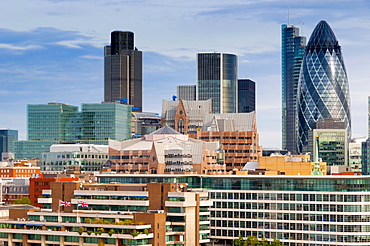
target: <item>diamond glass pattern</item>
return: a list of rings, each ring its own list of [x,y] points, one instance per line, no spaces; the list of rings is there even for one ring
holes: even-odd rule
[[[300,74],[298,85],[299,90],[298,92],[296,125],[298,150],[302,153],[302,147],[308,144],[308,131],[312,129],[312,124],[320,119],[331,118],[338,118],[343,120],[346,124],[350,136],[351,123],[350,110],[350,102],[348,81],[340,46],[333,32],[328,23],[324,21],[320,21],[314,30],[306,47]]]

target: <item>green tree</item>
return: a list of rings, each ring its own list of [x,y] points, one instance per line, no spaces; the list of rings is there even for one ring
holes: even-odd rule
[[[14,204],[27,204],[31,205],[31,201],[30,201],[29,197],[21,197],[23,198],[15,199],[13,203]]]
[[[238,239],[233,240],[233,245],[238,246],[283,246],[285,245],[278,240],[274,239],[274,241],[272,242],[270,242],[265,239],[258,239],[257,237],[251,236],[250,236],[245,239],[241,236],[239,236]]]

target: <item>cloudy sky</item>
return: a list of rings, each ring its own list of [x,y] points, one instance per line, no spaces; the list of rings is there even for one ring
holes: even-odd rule
[[[299,27],[303,36],[309,37],[316,24],[321,20],[326,20],[332,28],[341,44],[350,84],[352,107],[353,137],[367,136],[367,97],[370,93],[370,14],[370,0],[312,0],[308,1],[262,0],[204,0],[200,1],[140,0],[0,0],[0,128],[19,129],[19,139],[26,139],[26,104],[43,104],[53,101],[79,106],[83,103],[94,103],[103,101],[103,46],[109,44],[110,32],[114,30],[134,31],[135,35],[135,46],[143,52],[144,111],[160,112],[162,99],[171,100],[172,95],[176,94],[176,86],[180,84],[195,84],[196,74],[196,52],[220,52],[233,53],[238,56],[240,78],[249,78],[257,82],[257,118],[261,144],[265,147],[281,147],[281,74],[280,33],[281,25],[288,22],[288,6],[290,1],[290,23]]]

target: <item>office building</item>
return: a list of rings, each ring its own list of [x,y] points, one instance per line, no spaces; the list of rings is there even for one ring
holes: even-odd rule
[[[299,35],[299,28],[293,25],[288,25],[284,24],[282,27],[282,148],[286,149],[292,153],[296,153],[296,128],[295,124],[296,110],[296,103],[298,83],[299,75],[306,42],[306,38]]]
[[[191,101],[195,101],[196,99],[196,85],[181,85],[177,86],[177,98],[180,99]]]
[[[238,101],[237,96],[237,79],[238,75],[237,68],[237,56],[233,54],[219,53],[197,53],[197,100],[205,100],[212,99],[212,113],[236,113],[238,109],[237,106]]]
[[[113,31],[111,34],[111,45],[104,48],[104,102],[115,102],[118,100],[123,100],[125,104],[132,105],[135,109],[135,111],[142,112],[142,52],[137,49],[134,45],[134,32]]]
[[[323,162],[326,162],[328,166],[348,166],[348,133],[346,127],[346,123],[339,119],[321,119],[311,124],[311,129],[308,133],[308,144],[303,148],[303,152],[307,153],[311,153],[313,161],[316,157],[316,154],[314,150],[316,149],[316,144],[319,143],[318,150],[318,154],[317,158],[321,158]]]
[[[82,140],[96,140],[105,141],[109,139],[121,140],[130,139],[131,137],[131,118],[132,114],[130,105],[125,105],[118,103],[103,103],[99,104],[82,104]]]
[[[366,141],[366,138],[354,138],[356,139],[352,139],[349,144],[349,166],[351,167],[351,171],[361,173],[362,171],[362,143]]]
[[[238,113],[249,113],[256,110],[255,109],[256,99],[256,95],[255,82],[249,79],[239,79],[238,82]]]
[[[199,174],[220,173],[225,173],[225,167],[223,158],[224,154],[220,147],[219,142],[207,142],[190,138],[186,135],[179,133],[166,125],[162,128],[150,134],[146,135],[142,138],[128,140],[121,142],[113,140],[109,140],[109,157],[111,164],[111,170],[116,172],[133,173],[156,173],[160,174],[167,173],[195,173]]]
[[[0,161],[1,161],[5,158],[6,158],[11,154],[9,153],[14,153],[14,142],[18,140],[18,131],[16,130],[4,129],[0,129]]]
[[[37,200],[43,207],[39,210],[34,209],[10,210],[9,219],[1,221],[0,241],[8,245],[88,245],[92,246],[109,245],[136,245],[157,246],[168,245],[205,246],[209,241],[209,207],[213,205],[209,200],[207,192],[187,190],[187,183],[151,183],[143,185],[108,184],[100,184],[58,183],[53,183],[49,190],[43,190],[43,196]],[[71,206],[60,206],[61,202],[70,202]]]
[[[232,240],[240,237],[254,236],[272,241],[275,237],[287,246],[319,246],[326,245],[367,246],[370,242],[370,217],[367,207],[370,200],[370,177],[366,176],[324,175],[278,175],[174,175],[146,175],[134,174],[130,175],[108,174],[97,174],[97,178],[100,183],[108,184],[112,182],[127,183],[169,182],[188,183],[188,189],[200,189],[207,190],[209,198],[213,203],[210,213],[210,237],[211,243],[224,245],[231,244]]]
[[[133,112],[132,115],[132,121],[131,132],[133,137],[135,138],[143,136],[147,134],[149,134],[157,130],[161,127],[161,118],[158,113],[144,112]]]
[[[30,186],[29,185],[29,178],[14,178],[14,179],[3,181],[5,180],[2,180],[3,184],[0,186],[2,195],[2,202],[7,205],[12,204],[13,204],[16,199],[21,199],[24,197],[29,197]]]
[[[108,158],[108,145],[79,144],[55,144],[50,147],[50,151],[41,153],[41,158],[39,164],[41,171],[54,171],[52,172],[70,170],[91,172],[96,171],[101,171],[103,168],[103,164],[107,162]]]
[[[264,175],[275,175],[272,173],[270,174],[269,172],[275,172],[277,171],[285,175],[311,175],[313,172],[315,163],[310,160],[310,155],[275,155],[271,156],[262,156],[258,157],[258,170],[266,170]],[[327,172],[326,167],[326,162],[319,162],[319,170],[324,176]]]
[[[106,144],[108,144],[108,139],[122,140],[131,138],[131,126],[132,106],[119,103],[83,104],[80,112],[77,106],[73,106],[66,104],[52,102],[47,104],[33,105],[27,105],[28,141],[15,141],[15,158],[20,159],[40,159],[40,154],[44,152],[49,152],[50,146],[54,144],[65,143]]]
[[[340,46],[336,38],[334,33],[326,21],[320,21],[315,28],[306,47],[301,69],[298,92],[297,127],[297,147],[299,152],[302,152],[303,148],[308,144],[309,140],[308,134],[314,123],[322,119],[334,118],[343,121],[347,130],[348,138],[351,136],[351,124],[350,107],[349,86]]]

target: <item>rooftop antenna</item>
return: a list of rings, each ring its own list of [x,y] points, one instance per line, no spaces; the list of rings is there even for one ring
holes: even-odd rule
[[[288,26],[290,26],[290,3],[288,3]]]

